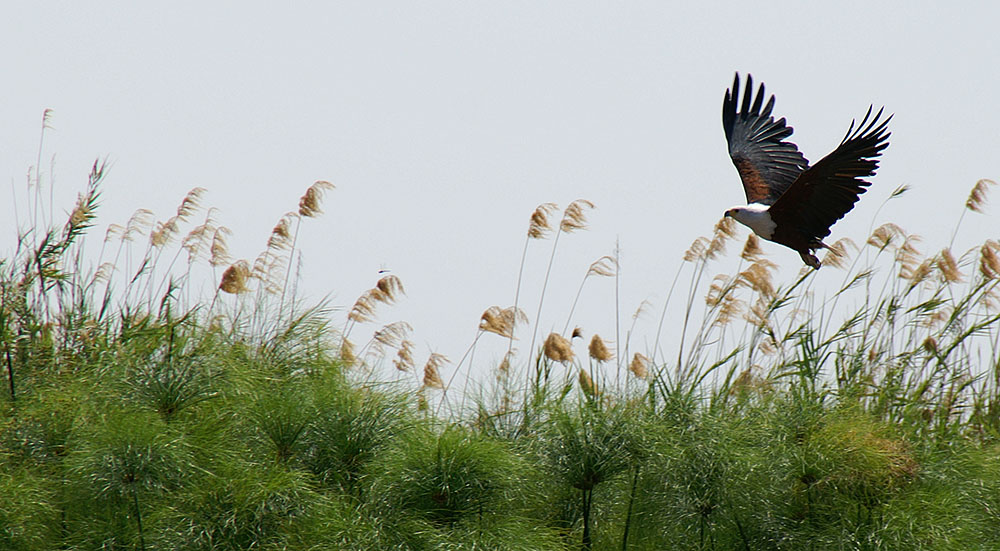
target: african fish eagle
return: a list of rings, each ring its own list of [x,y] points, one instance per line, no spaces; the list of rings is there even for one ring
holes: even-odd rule
[[[775,99],[773,94],[763,106],[764,84],[760,85],[754,98],[752,76],[748,75],[741,107],[737,113],[740,79],[737,73],[731,90],[726,91],[723,107],[722,118],[730,156],[742,180],[748,204],[731,208],[724,213],[748,227],[759,236],[798,251],[804,263],[818,270],[822,264],[812,251],[829,247],[821,240],[829,235],[831,226],[849,212],[871,183],[863,179],[874,175],[878,165],[877,159],[888,145],[890,116],[880,123],[883,108],[871,118],[872,106],[856,128],[854,120],[843,140],[833,152],[811,166],[793,143],[785,140],[794,132],[783,117],[776,122],[771,114]]]

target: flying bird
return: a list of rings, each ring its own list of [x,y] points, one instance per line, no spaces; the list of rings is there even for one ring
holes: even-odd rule
[[[748,75],[744,94],[738,111],[740,79],[737,73],[731,90],[727,90],[723,105],[722,118],[730,156],[741,178],[748,204],[731,208],[724,213],[748,227],[759,236],[797,251],[806,265],[818,270],[822,264],[812,252],[829,247],[822,240],[830,234],[831,226],[849,212],[870,184],[865,178],[873,176],[878,166],[878,158],[888,145],[889,132],[887,127],[892,115],[880,122],[884,107],[872,117],[872,106],[858,126],[853,120],[844,138],[834,151],[811,166],[794,143],[785,140],[794,132],[783,118],[775,120],[772,114],[775,99],[772,94],[765,105],[763,83],[754,97],[752,76]]]

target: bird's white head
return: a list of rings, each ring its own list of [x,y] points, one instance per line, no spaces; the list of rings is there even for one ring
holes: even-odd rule
[[[724,216],[733,218],[737,221],[753,230],[756,234],[765,239],[770,239],[773,235],[774,230],[776,225],[772,220],[768,212],[769,206],[757,203],[753,203],[746,206],[736,206],[729,209],[725,212]]]

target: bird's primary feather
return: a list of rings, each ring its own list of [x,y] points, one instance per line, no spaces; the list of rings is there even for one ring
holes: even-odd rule
[[[771,114],[775,99],[773,95],[762,108],[765,85],[761,84],[754,99],[752,77],[748,75],[741,108],[737,113],[740,88],[740,80],[737,72],[731,91],[727,91],[723,107],[723,124],[731,158],[739,173],[744,186],[748,203],[773,204],[809,164],[795,144],[784,140],[792,135],[794,128],[787,126],[784,117],[776,121]]]

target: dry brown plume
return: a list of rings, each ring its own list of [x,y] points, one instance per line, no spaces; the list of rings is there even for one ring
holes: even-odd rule
[[[517,323],[527,323],[528,319],[523,310],[512,307],[502,309],[497,306],[490,306],[482,315],[480,321],[480,330],[496,334],[508,338],[513,338],[513,332]]]
[[[606,277],[616,276],[618,269],[617,261],[614,256],[606,255],[600,258],[591,264],[588,270],[586,278],[592,275]]]
[[[736,235],[735,221],[731,218],[727,217],[723,217],[714,225],[713,237],[709,243],[705,255],[708,259],[714,259],[720,254],[725,252],[726,243]]]
[[[305,217],[315,217],[322,213],[320,206],[323,196],[326,191],[334,189],[334,185],[327,181],[317,181],[307,189],[304,195],[300,198],[298,214]]]
[[[295,213],[286,213],[277,223],[273,228],[267,243],[267,248],[276,251],[286,251],[291,249],[293,240],[291,228],[292,222],[297,216]]]
[[[540,239],[545,237],[552,229],[549,218],[559,207],[554,203],[543,203],[534,210],[530,218],[528,233],[528,237],[534,239]]]
[[[982,213],[988,198],[989,187],[997,185],[995,181],[987,179],[980,179],[972,189],[966,202],[966,207],[973,212]]]
[[[178,226],[179,218],[175,216],[164,222],[160,222],[156,224],[156,229],[151,232],[150,237],[150,241],[153,247],[160,248],[169,243],[177,232],[179,228]]]
[[[415,364],[413,356],[413,352],[414,344],[408,340],[403,340],[400,345],[396,357],[393,361],[395,368],[400,371],[408,372],[414,368]]]
[[[340,359],[348,366],[356,365],[357,359],[354,350],[354,346],[352,342],[346,338],[344,338],[341,344],[340,351]]]
[[[250,269],[247,260],[240,260],[228,267],[223,273],[219,289],[224,292],[231,294],[237,294],[249,291],[247,283],[250,278]]]
[[[763,251],[760,245],[760,241],[756,234],[752,233],[749,233],[746,241],[741,253],[741,258],[746,261],[750,262],[754,262],[760,259],[763,255]]]
[[[449,361],[444,355],[437,353],[432,353],[424,367],[424,372],[423,383],[424,387],[440,389],[444,389],[445,385],[440,375],[440,368]]]
[[[708,250],[709,240],[704,237],[698,237],[684,254],[683,259],[686,262],[692,262],[706,258],[706,254]]]
[[[591,201],[583,199],[579,199],[571,203],[564,212],[563,218],[560,224],[560,231],[570,233],[577,230],[586,229],[587,222],[585,209],[593,209],[594,205]]]
[[[231,262],[231,258],[228,247],[227,237],[233,234],[227,227],[219,227],[214,232],[210,249],[211,254],[209,264],[214,267],[224,265]]]
[[[980,273],[987,279],[1000,279],[1000,242],[993,240],[989,240],[984,243],[980,249]]]
[[[875,247],[880,250],[884,249],[896,241],[905,237],[905,232],[898,225],[891,223],[886,223],[875,229],[867,241],[867,244]]]
[[[937,260],[937,264],[942,281],[948,283],[956,283],[961,282],[963,278],[957,262],[949,248],[945,248],[939,254]]]
[[[848,268],[849,255],[848,248],[858,249],[857,245],[849,238],[845,237],[838,240],[830,246],[822,261],[822,265],[842,269]]]
[[[387,275],[380,279],[374,288],[365,291],[357,300],[349,312],[348,319],[355,322],[367,322],[374,321],[376,307],[379,303],[388,304],[394,303],[404,292],[401,281],[396,275]]]
[[[574,356],[570,342],[559,334],[555,333],[551,333],[544,342],[543,348],[545,356],[551,360],[566,363],[572,361]]]
[[[379,344],[391,348],[399,348],[410,332],[412,332],[412,326],[408,323],[404,321],[397,321],[384,326],[373,334],[373,340]]]
[[[771,297],[775,294],[772,279],[772,271],[777,266],[773,263],[766,260],[759,260],[753,264],[746,270],[740,273],[737,281],[740,285],[748,287],[752,289],[760,295],[764,297]]]
[[[610,350],[607,347],[604,341],[596,334],[594,334],[589,344],[588,351],[591,358],[599,362],[605,362],[610,360],[614,357]]]
[[[629,365],[629,371],[638,378],[643,379],[647,378],[649,374],[648,370],[649,358],[640,353],[635,353],[632,360]]]
[[[578,379],[581,389],[586,395],[592,398],[597,396],[598,392],[595,384],[592,378],[586,370],[580,368]]]
[[[154,213],[147,209],[139,209],[135,211],[126,224],[123,239],[126,241],[132,241],[136,235],[143,235],[150,231],[153,226],[155,219]]]
[[[185,221],[199,209],[201,198],[206,191],[204,188],[196,187],[189,191],[182,201],[177,210],[177,214],[176,218],[182,221]]]

